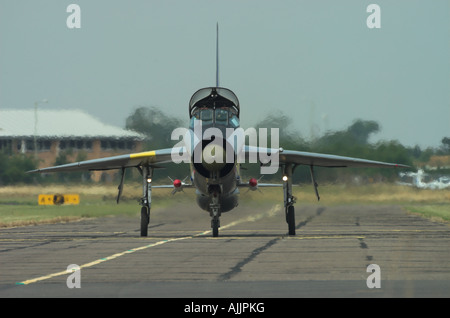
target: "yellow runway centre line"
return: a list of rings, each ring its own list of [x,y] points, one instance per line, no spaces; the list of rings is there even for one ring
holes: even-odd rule
[[[182,240],[191,239],[197,236],[205,235],[211,231],[205,231],[195,235],[159,241],[158,242],[135,248],[111,255],[107,257],[103,258],[81,265],[80,269],[84,268],[88,268],[99,264],[108,261],[115,259],[124,255],[133,253],[138,251],[147,249],[156,246],[171,242]],[[54,277],[59,276],[70,274],[66,269],[65,271],[58,272],[43,276],[32,279],[26,280],[21,282],[17,282],[16,285],[26,285],[49,279]]]

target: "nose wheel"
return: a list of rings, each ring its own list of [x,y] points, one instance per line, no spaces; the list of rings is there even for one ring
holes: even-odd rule
[[[211,221],[212,235],[214,237],[218,237],[219,235],[220,220],[218,216],[214,217],[213,217]]]
[[[215,190],[212,194],[212,199],[210,205],[211,224],[212,234],[213,237],[219,237],[220,217],[221,213],[220,212],[219,193]]]

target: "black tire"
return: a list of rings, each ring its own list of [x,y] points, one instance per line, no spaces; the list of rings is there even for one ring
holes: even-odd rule
[[[286,217],[288,225],[288,235],[296,235],[295,222],[295,213],[294,206],[289,206],[287,210]]]
[[[140,229],[141,237],[146,237],[148,234],[148,228],[149,220],[150,216],[148,207],[145,207],[145,206],[141,208],[141,220]]]
[[[212,236],[214,237],[218,237],[219,235],[219,220],[213,220],[212,223]]]

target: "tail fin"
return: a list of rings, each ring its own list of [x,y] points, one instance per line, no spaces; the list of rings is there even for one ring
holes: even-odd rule
[[[219,28],[218,23],[217,21],[216,32],[216,87],[219,87]]]

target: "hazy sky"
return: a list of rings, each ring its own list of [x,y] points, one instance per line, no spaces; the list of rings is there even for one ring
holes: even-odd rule
[[[241,102],[241,123],[245,129],[272,112],[283,112],[294,120],[294,127],[304,138],[347,127],[357,118],[379,121],[382,130],[372,140],[395,139],[406,145],[438,146],[444,136],[450,136],[450,0],[421,1],[341,0],[300,1],[226,0],[114,0],[40,0],[36,1],[14,0],[0,0],[0,108],[31,109],[36,101],[46,98],[49,102],[38,107],[49,109],[83,109],[105,122],[124,127],[126,118],[137,106],[156,106],[182,118],[188,118],[188,100],[197,89],[215,85],[215,43],[216,21],[220,28],[220,84],[234,91]],[[381,10],[381,29],[368,29],[366,7],[372,3],[378,4]],[[81,29],[67,28],[67,5],[77,3],[81,9]]]

